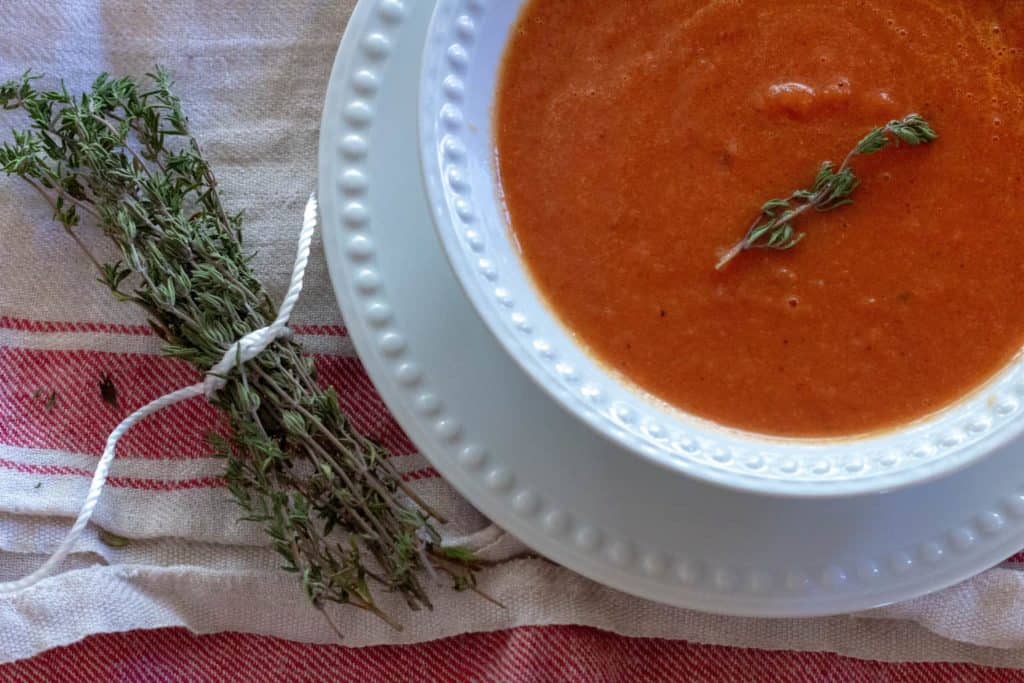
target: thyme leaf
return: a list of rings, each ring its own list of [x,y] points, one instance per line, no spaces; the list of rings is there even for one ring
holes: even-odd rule
[[[103,373],[99,385],[100,395],[104,403],[114,408],[118,408],[117,390],[115,385],[109,375]]]

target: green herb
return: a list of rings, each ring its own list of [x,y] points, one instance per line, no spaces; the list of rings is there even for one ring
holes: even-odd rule
[[[100,529],[98,533],[98,539],[105,545],[112,548],[119,549],[125,548],[130,544],[130,540],[115,534],[104,529]]]
[[[168,356],[187,361],[202,372],[208,371],[237,339],[268,324],[276,308],[250,267],[253,254],[243,247],[242,214],[227,211],[214,175],[188,125],[167,73],[159,68],[143,83],[100,75],[87,93],[74,97],[63,87],[50,91],[36,90],[36,75],[0,85],[0,106],[27,114],[30,128],[14,132],[12,141],[0,147],[0,169],[27,182],[53,207],[55,219],[82,249],[116,298],[143,307]],[[360,434],[342,411],[335,390],[317,385],[314,363],[294,340],[281,339],[254,360],[229,373],[227,386],[212,398],[231,426],[229,438],[210,438],[225,460],[227,486],[247,519],[263,525],[286,570],[296,575],[314,606],[340,602],[368,610],[398,628],[397,622],[377,607],[374,596],[381,590],[401,593],[412,610],[431,606],[422,577],[444,574],[455,587],[475,589],[477,563],[471,555],[444,551],[436,524],[445,520],[404,483],[382,446]],[[100,230],[120,255],[110,263],[89,252],[79,234],[83,229]]]
[[[99,385],[100,393],[102,400],[109,405],[115,408],[118,407],[116,386],[114,384],[110,376],[106,374],[103,374]]]
[[[891,121],[883,127],[872,130],[847,156],[837,170],[829,160],[822,164],[812,185],[808,188],[796,191],[786,198],[773,199],[763,204],[761,213],[753,223],[745,238],[729,250],[719,261],[716,267],[720,271],[742,252],[754,249],[787,250],[793,248],[804,239],[805,233],[796,231],[793,224],[798,217],[809,210],[828,212],[853,203],[850,197],[860,184],[851,167],[852,160],[859,156],[874,154],[893,144],[919,145],[933,142],[939,137],[926,120],[917,114],[911,114],[901,119]]]
[[[57,394],[55,390],[50,390],[48,394],[46,394],[45,390],[41,388],[37,388],[33,394],[33,398],[37,400],[43,400],[44,406],[46,412],[51,413],[57,402]],[[43,397],[45,393],[45,400]]]

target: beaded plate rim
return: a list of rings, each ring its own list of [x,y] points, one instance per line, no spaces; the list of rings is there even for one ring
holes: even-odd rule
[[[320,146],[320,192],[326,254],[334,286],[355,344],[373,380],[403,426],[432,463],[468,498],[505,528],[549,556],[594,579],[641,596],[679,606],[719,613],[750,616],[815,616],[869,608],[946,587],[1009,556],[1017,546],[1024,531],[1024,483],[1013,483],[1013,492],[965,516],[961,523],[910,543],[884,557],[862,558],[846,566],[832,565],[818,569],[795,567],[775,577],[756,566],[725,566],[694,558],[677,557],[653,547],[640,547],[632,540],[578,518],[534,491],[512,462],[500,462],[479,440],[472,425],[463,424],[431,388],[430,369],[422,367],[415,357],[415,340],[407,339],[390,306],[387,285],[378,269],[367,162],[372,154],[375,101],[386,75],[386,67],[409,8],[403,0],[361,0],[351,20],[338,55],[325,104]],[[860,598],[867,587],[889,580],[895,587]],[[969,568],[953,564],[953,558],[968,560]],[[799,503],[808,507],[825,503],[808,499]]]

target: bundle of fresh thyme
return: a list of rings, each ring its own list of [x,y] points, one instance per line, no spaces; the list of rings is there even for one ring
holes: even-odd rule
[[[192,135],[167,73],[160,67],[143,83],[100,75],[87,93],[74,97],[63,87],[50,91],[37,90],[31,73],[0,86],[0,107],[26,113],[30,126],[0,148],[0,165],[5,173],[22,178],[52,205],[55,218],[98,269],[101,280],[117,299],[142,306],[169,356],[187,361],[201,372],[209,371],[237,339],[266,325],[275,315],[274,306],[249,266],[251,256],[243,247],[242,214],[229,213],[221,201],[215,176]],[[422,577],[439,573],[448,576],[456,589],[475,588],[476,563],[469,551],[442,548],[435,524],[443,519],[403,483],[381,447],[357,432],[342,412],[334,389],[317,386],[314,364],[294,340],[278,340],[254,360],[231,372],[227,386],[212,399],[228,420],[231,437],[211,439],[225,461],[228,486],[247,519],[262,524],[289,572],[297,573],[312,604],[344,603],[368,610],[397,627],[398,623],[375,604],[375,589],[401,592],[411,609],[431,606]],[[103,263],[89,251],[77,233],[84,229],[100,229],[121,254],[117,263]]]
[[[789,197],[770,200],[763,205],[761,213],[755,220],[744,239],[732,247],[719,261],[716,267],[720,271],[742,252],[753,249],[789,250],[804,240],[805,233],[797,233],[792,223],[802,214],[812,209],[818,212],[828,212],[853,203],[850,197],[860,184],[850,164],[856,157],[874,154],[893,144],[901,143],[912,146],[931,143],[939,137],[925,119],[917,114],[911,114],[870,131],[847,156],[837,170],[829,160],[822,164],[812,185],[808,188],[795,191]]]

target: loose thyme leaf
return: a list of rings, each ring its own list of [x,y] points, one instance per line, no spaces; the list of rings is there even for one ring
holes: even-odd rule
[[[100,393],[102,400],[109,405],[115,408],[118,408],[117,393],[116,387],[114,384],[110,376],[106,374],[103,374],[99,385]]]
[[[46,412],[51,412],[57,403],[57,393],[55,390],[51,390],[47,393],[44,389],[40,387],[33,392],[33,399],[42,401]]]
[[[130,544],[130,540],[108,531],[104,529],[100,529],[98,533],[98,538],[103,544],[116,549],[122,549],[126,547]]]
[[[810,209],[820,212],[828,212],[854,203],[850,197],[861,183],[850,166],[855,157],[874,154],[891,145],[901,143],[913,146],[930,143],[938,139],[938,135],[924,118],[917,114],[910,114],[902,119],[891,121],[887,124],[868,133],[848,155],[837,171],[831,161],[822,163],[810,188],[795,191],[788,198],[768,200],[762,207],[761,215],[755,220],[744,239],[732,247],[718,262],[716,269],[721,270],[742,252],[755,249],[789,250],[804,240],[805,234],[796,230],[793,225],[796,219]]]

